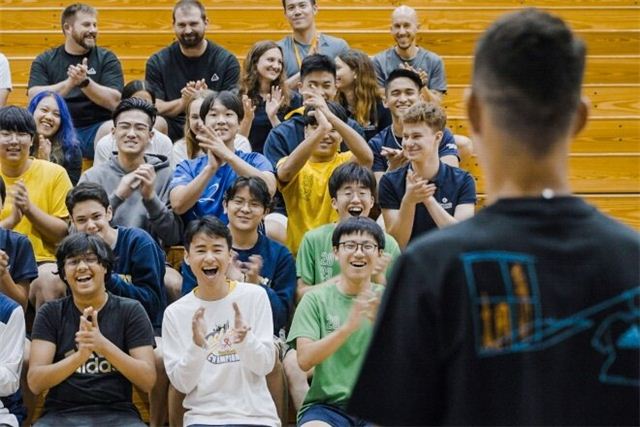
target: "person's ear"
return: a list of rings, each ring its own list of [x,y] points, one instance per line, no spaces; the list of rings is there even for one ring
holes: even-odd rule
[[[588,118],[591,105],[590,99],[585,96],[582,96],[578,104],[573,124],[572,132],[572,136],[576,135],[583,130],[586,125]]]
[[[106,210],[106,217],[108,222],[111,222],[113,214],[113,212],[111,206],[108,206]]]
[[[336,210],[336,212],[338,208],[337,203],[337,198],[333,197],[331,199],[331,203],[332,209]]]
[[[190,266],[189,257],[189,253],[186,247],[185,246],[183,257],[184,263],[189,266]]]
[[[470,125],[472,134],[480,134],[482,130],[481,127],[481,107],[477,95],[472,88],[467,88],[464,93],[465,105],[467,116],[469,120]]]

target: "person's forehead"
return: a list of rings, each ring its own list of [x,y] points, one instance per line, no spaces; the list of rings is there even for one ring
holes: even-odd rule
[[[97,15],[95,14],[80,11],[75,14],[74,21],[74,23],[80,23],[96,21],[97,19]]]
[[[343,234],[340,239],[341,242],[345,241],[368,242],[376,243],[374,236],[368,232],[364,231],[358,231],[351,233],[347,234]]]
[[[392,15],[391,20],[392,24],[417,24],[417,18],[415,14],[411,12],[407,11],[395,11]]]
[[[304,76],[303,84],[307,82],[334,82],[334,77],[332,73],[328,71],[314,71]]]
[[[193,236],[191,245],[193,246],[197,245],[210,246],[222,246],[227,247],[227,242],[225,238],[221,236],[210,234],[204,231],[202,231],[197,233]]]
[[[369,187],[362,182],[354,181],[349,181],[351,182],[347,182],[340,186],[339,190],[337,191],[342,191],[355,189],[359,189],[370,190]]]
[[[45,106],[52,108],[59,109],[56,100],[52,97],[54,96],[46,96],[40,100],[38,104],[38,107]]]
[[[285,0],[285,7],[292,5],[301,5],[306,4],[311,5],[311,0]]]
[[[175,12],[175,19],[176,23],[180,21],[188,22],[193,21],[203,21],[200,9],[194,6],[185,6],[183,7],[179,7]]]
[[[425,122],[418,122],[414,123],[404,123],[403,128],[403,133],[405,134],[409,134],[415,132],[425,133],[429,133],[433,131],[432,130]]]
[[[142,123],[147,124],[149,118],[147,114],[140,110],[132,110],[124,111],[118,115],[117,121],[120,122],[126,121],[132,123]]]
[[[95,213],[105,213],[106,209],[99,201],[95,200],[85,200],[76,203],[71,213],[74,215],[91,215]]]
[[[388,84],[387,91],[398,90],[403,90],[403,91],[412,89],[417,91],[418,87],[414,81],[407,77],[397,77]]]

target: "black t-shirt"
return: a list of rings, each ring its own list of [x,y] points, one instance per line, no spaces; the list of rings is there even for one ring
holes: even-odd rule
[[[121,65],[114,53],[97,46],[84,55],[72,55],[66,52],[63,45],[46,51],[38,56],[31,65],[28,87],[52,85],[67,79],[67,70],[70,65],[81,64],[84,58],[88,58],[88,77],[99,84],[122,91],[124,85]],[[105,121],[111,119],[111,112],[93,102],[84,94],[80,88],[74,87],[64,98],[68,105],[75,127],[80,128]]]
[[[45,401],[44,412],[53,412],[86,406],[113,408],[138,412],[132,402],[132,383],[115,369],[105,357],[94,353],[87,361],[65,380],[49,390]],[[128,353],[132,349],[143,346],[154,345],[154,335],[150,320],[138,301],[109,294],[108,301],[99,313],[98,320],[101,333],[121,350]],[[33,326],[32,339],[53,342],[56,346],[53,364],[76,351],[75,333],[78,331],[81,313],[74,304],[71,296],[52,301],[42,306],[38,312]]]
[[[154,92],[157,98],[166,101],[171,101],[181,97],[181,91],[189,81],[196,81],[204,79],[209,89],[216,91],[237,89],[240,71],[240,66],[235,56],[225,49],[208,40],[208,44],[203,56],[192,58],[184,56],[180,50],[179,43],[175,42],[151,56],[146,65],[145,78]],[[169,127],[169,136],[174,142],[184,136],[184,113],[174,118],[166,117]]]
[[[640,408],[638,311],[640,306],[640,235],[605,216],[576,197],[504,199],[480,211],[474,218],[420,238],[398,259],[381,306],[372,343],[351,400],[350,413],[384,425],[638,425]],[[618,340],[616,347],[606,346],[609,338]]]

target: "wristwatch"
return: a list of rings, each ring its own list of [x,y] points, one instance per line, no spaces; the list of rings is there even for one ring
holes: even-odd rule
[[[78,85],[79,88],[83,88],[87,87],[90,83],[91,81],[89,77],[87,77],[79,84]]]

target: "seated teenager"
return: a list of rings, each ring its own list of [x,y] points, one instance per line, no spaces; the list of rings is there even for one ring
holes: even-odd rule
[[[146,150],[155,133],[153,129],[156,113],[155,107],[146,101],[138,98],[127,98],[120,102],[114,111],[113,118],[114,127],[111,132],[118,148],[117,152],[111,156],[108,162],[92,167],[82,175],[80,182],[92,182],[100,184],[108,194],[113,216],[113,225],[143,228],[164,246],[180,244],[182,235],[182,224],[179,217],[173,213],[169,204],[169,187],[172,177],[172,172],[168,158],[164,155],[147,153]]]
[[[0,287],[0,341],[3,345],[0,349],[0,426],[18,427],[21,421],[15,413],[18,405],[20,405],[19,391],[25,341],[25,322],[24,311],[19,303],[5,295]],[[7,266],[2,256],[0,258],[0,271],[4,277],[7,273]],[[26,301],[26,294],[24,300]]]
[[[259,153],[247,153],[235,150],[234,143],[240,121],[244,114],[242,103],[236,95],[226,90],[217,94],[210,94],[204,99],[200,111],[200,118],[205,122],[201,133],[196,136],[200,146],[207,154],[194,159],[181,162],[175,170],[170,187],[170,201],[175,213],[182,215],[184,222],[207,215],[213,215],[227,222],[227,218],[222,204],[224,194],[238,176],[258,176],[265,180],[271,194],[275,191],[275,178],[272,167],[268,160]]]
[[[72,185],[67,173],[62,166],[43,160],[30,157],[30,150],[37,133],[35,121],[27,110],[13,106],[0,108],[0,174],[7,187],[7,197],[0,213],[0,226],[25,235],[31,243],[38,266],[38,277],[31,284],[29,298],[36,308],[46,301],[61,296],[54,291],[65,286],[55,273],[55,247],[68,233],[67,224],[68,212],[63,200]]]
[[[148,144],[145,150],[146,153],[163,155],[172,161],[172,155],[173,145],[171,140],[167,135],[168,130],[166,120],[160,116],[156,116],[153,125],[153,135]],[[95,166],[107,162],[118,149],[117,143],[114,135],[112,131],[113,126],[101,135],[103,127],[100,128],[99,133],[96,137],[97,142],[95,147],[94,160],[93,165]],[[156,102],[155,94],[144,80],[133,80],[124,86],[121,100],[132,98],[142,99],[155,106]]]
[[[38,312],[33,326],[31,359],[28,375],[29,386],[35,394],[48,390],[42,415],[34,425],[40,427],[74,425],[145,426],[132,402],[132,383],[144,391],[150,390],[156,379],[153,358],[153,328],[146,313],[138,301],[117,296],[106,290],[106,280],[110,277],[115,260],[108,243],[99,237],[76,232],[64,239],[57,250],[57,271],[70,289],[71,295],[44,305]]]
[[[28,110],[33,116],[36,124],[38,136],[34,141],[33,154],[36,158],[53,162],[64,167],[74,185],[78,182],[82,168],[82,153],[70,113],[64,98],[55,92],[43,91],[34,96],[29,103]]]
[[[185,261],[189,263],[197,281],[197,287],[167,308],[163,323],[163,335],[165,343],[164,362],[171,384],[180,392],[186,394],[183,404],[187,411],[184,416],[184,425],[247,425],[280,426],[276,408],[267,388],[266,376],[274,367],[276,351],[273,341],[273,326],[271,309],[266,292],[256,285],[230,280],[226,274],[232,262],[231,235],[228,229],[219,219],[208,216],[191,221],[185,232]]]
[[[337,219],[337,213],[333,210],[330,197],[326,190],[329,177],[336,168],[342,164],[353,160],[369,168],[372,164],[373,156],[365,140],[346,123],[346,112],[340,105],[332,102],[326,103],[323,97],[311,93],[306,101],[310,104],[305,110],[305,140],[293,150],[292,154],[281,159],[277,168],[278,185],[284,199],[289,215],[287,234],[287,245],[294,255],[304,234],[309,230]],[[339,146],[344,141],[350,151],[339,152]]]
[[[262,153],[265,141],[271,129],[281,123],[288,112],[301,106],[303,98],[296,92],[290,91],[286,83],[286,73],[284,65],[282,48],[276,43],[272,41],[259,41],[252,46],[245,59],[241,80],[241,92],[243,96],[243,104],[245,108],[245,116],[241,124],[240,133],[248,137],[253,151]]]
[[[335,427],[365,425],[363,421],[348,415],[345,410],[372,334],[371,320],[375,317],[382,287],[371,282],[372,273],[385,245],[384,233],[376,222],[367,217],[353,217],[342,222],[335,228],[332,238],[334,253],[340,265],[340,274],[335,281],[306,294],[302,299],[295,312],[287,342],[296,348],[299,367],[305,371],[315,368],[310,388],[298,413],[298,426],[329,425]]]
[[[438,149],[446,123],[446,114],[442,108],[432,103],[417,103],[407,110],[403,117],[403,154],[408,159],[409,163],[382,176],[379,188],[379,199],[388,233],[395,237],[401,247],[405,248],[409,241],[428,231],[453,224],[473,216],[476,199],[475,181],[470,174],[458,168],[450,166],[439,159]]]

